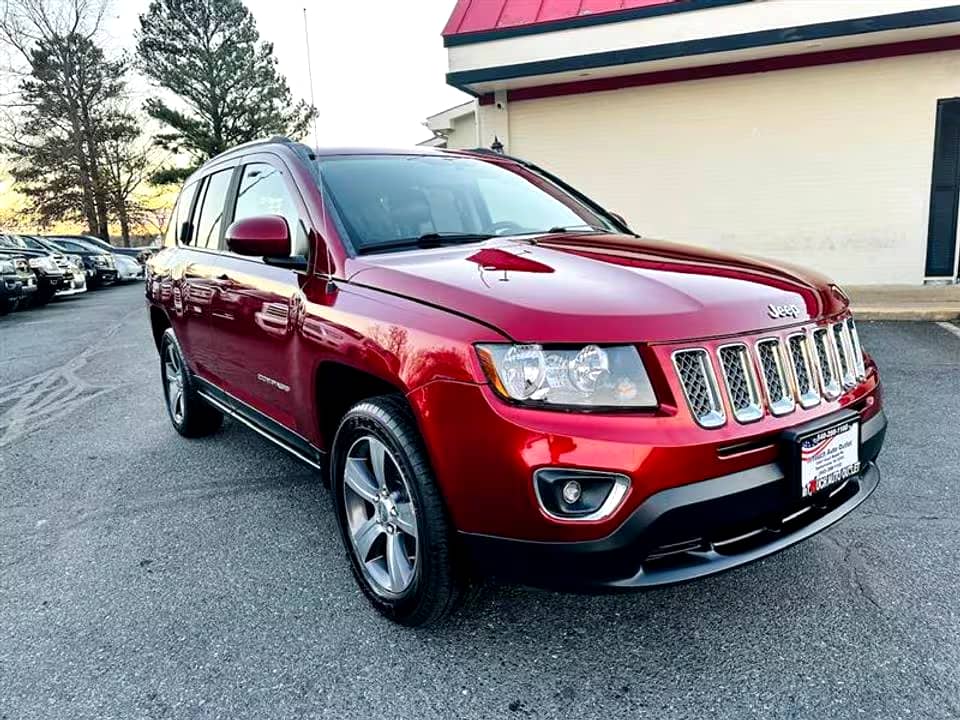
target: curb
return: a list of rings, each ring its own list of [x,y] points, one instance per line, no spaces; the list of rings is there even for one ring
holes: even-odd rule
[[[857,320],[876,321],[903,321],[926,322],[954,321],[960,319],[960,307],[941,307],[915,308],[880,306],[859,306],[853,305],[852,310]]]

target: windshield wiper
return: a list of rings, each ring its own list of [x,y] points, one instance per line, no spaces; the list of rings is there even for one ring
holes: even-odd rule
[[[582,225],[568,226],[555,226],[545,230],[539,230],[520,233],[511,233],[508,237],[522,237],[534,235],[557,234],[580,232],[614,234],[610,229],[599,226],[588,224]]]
[[[491,234],[475,233],[433,232],[424,234],[417,238],[408,238],[361,247],[358,251],[361,254],[367,254],[398,249],[419,248],[433,248],[457,244],[481,241],[497,237]]]
[[[553,234],[576,232],[585,230],[610,234],[611,232],[609,229],[591,224],[581,224],[583,225],[565,226],[554,226],[545,232]]]

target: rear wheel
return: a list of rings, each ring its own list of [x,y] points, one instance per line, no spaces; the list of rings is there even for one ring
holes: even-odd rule
[[[202,437],[216,432],[222,425],[223,415],[200,397],[195,388],[174,333],[172,329],[167,329],[162,336],[161,347],[161,375],[168,414],[173,425],[177,432],[186,437],[193,438]]]
[[[456,605],[465,587],[465,577],[455,566],[453,554],[453,532],[414,419],[402,396],[383,396],[356,405],[343,419],[335,439],[331,470],[331,488],[341,534],[357,582],[373,606],[391,620],[409,626],[423,626],[442,620]]]

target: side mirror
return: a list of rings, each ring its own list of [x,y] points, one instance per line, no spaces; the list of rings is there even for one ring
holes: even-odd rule
[[[619,223],[625,228],[627,228],[628,224],[623,216],[619,214],[614,212],[608,213]]]
[[[289,229],[285,218],[275,215],[266,215],[235,221],[226,231],[226,241],[228,249],[238,255],[267,258],[289,258],[291,253],[291,242]]]

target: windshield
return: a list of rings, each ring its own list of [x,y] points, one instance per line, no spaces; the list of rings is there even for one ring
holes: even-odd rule
[[[37,239],[29,236],[19,236],[19,238],[25,247],[34,250],[38,250],[46,252],[56,251],[48,245]]]
[[[73,253],[88,254],[96,253],[100,255],[103,251],[96,247],[79,240],[58,238],[50,239],[50,243],[62,251]]]
[[[492,237],[578,230],[615,233],[614,225],[537,175],[525,177],[519,165],[515,171],[489,162],[461,157],[359,155],[322,158],[319,163],[325,191],[345,231],[358,251],[375,251],[381,246],[393,249],[417,245],[418,238],[475,240]]]
[[[26,244],[20,237],[11,235],[0,235],[0,247],[23,249],[28,249]]]
[[[105,250],[112,250],[113,246],[101,239],[93,236],[84,236],[80,237],[64,238],[69,240],[76,241]]]

